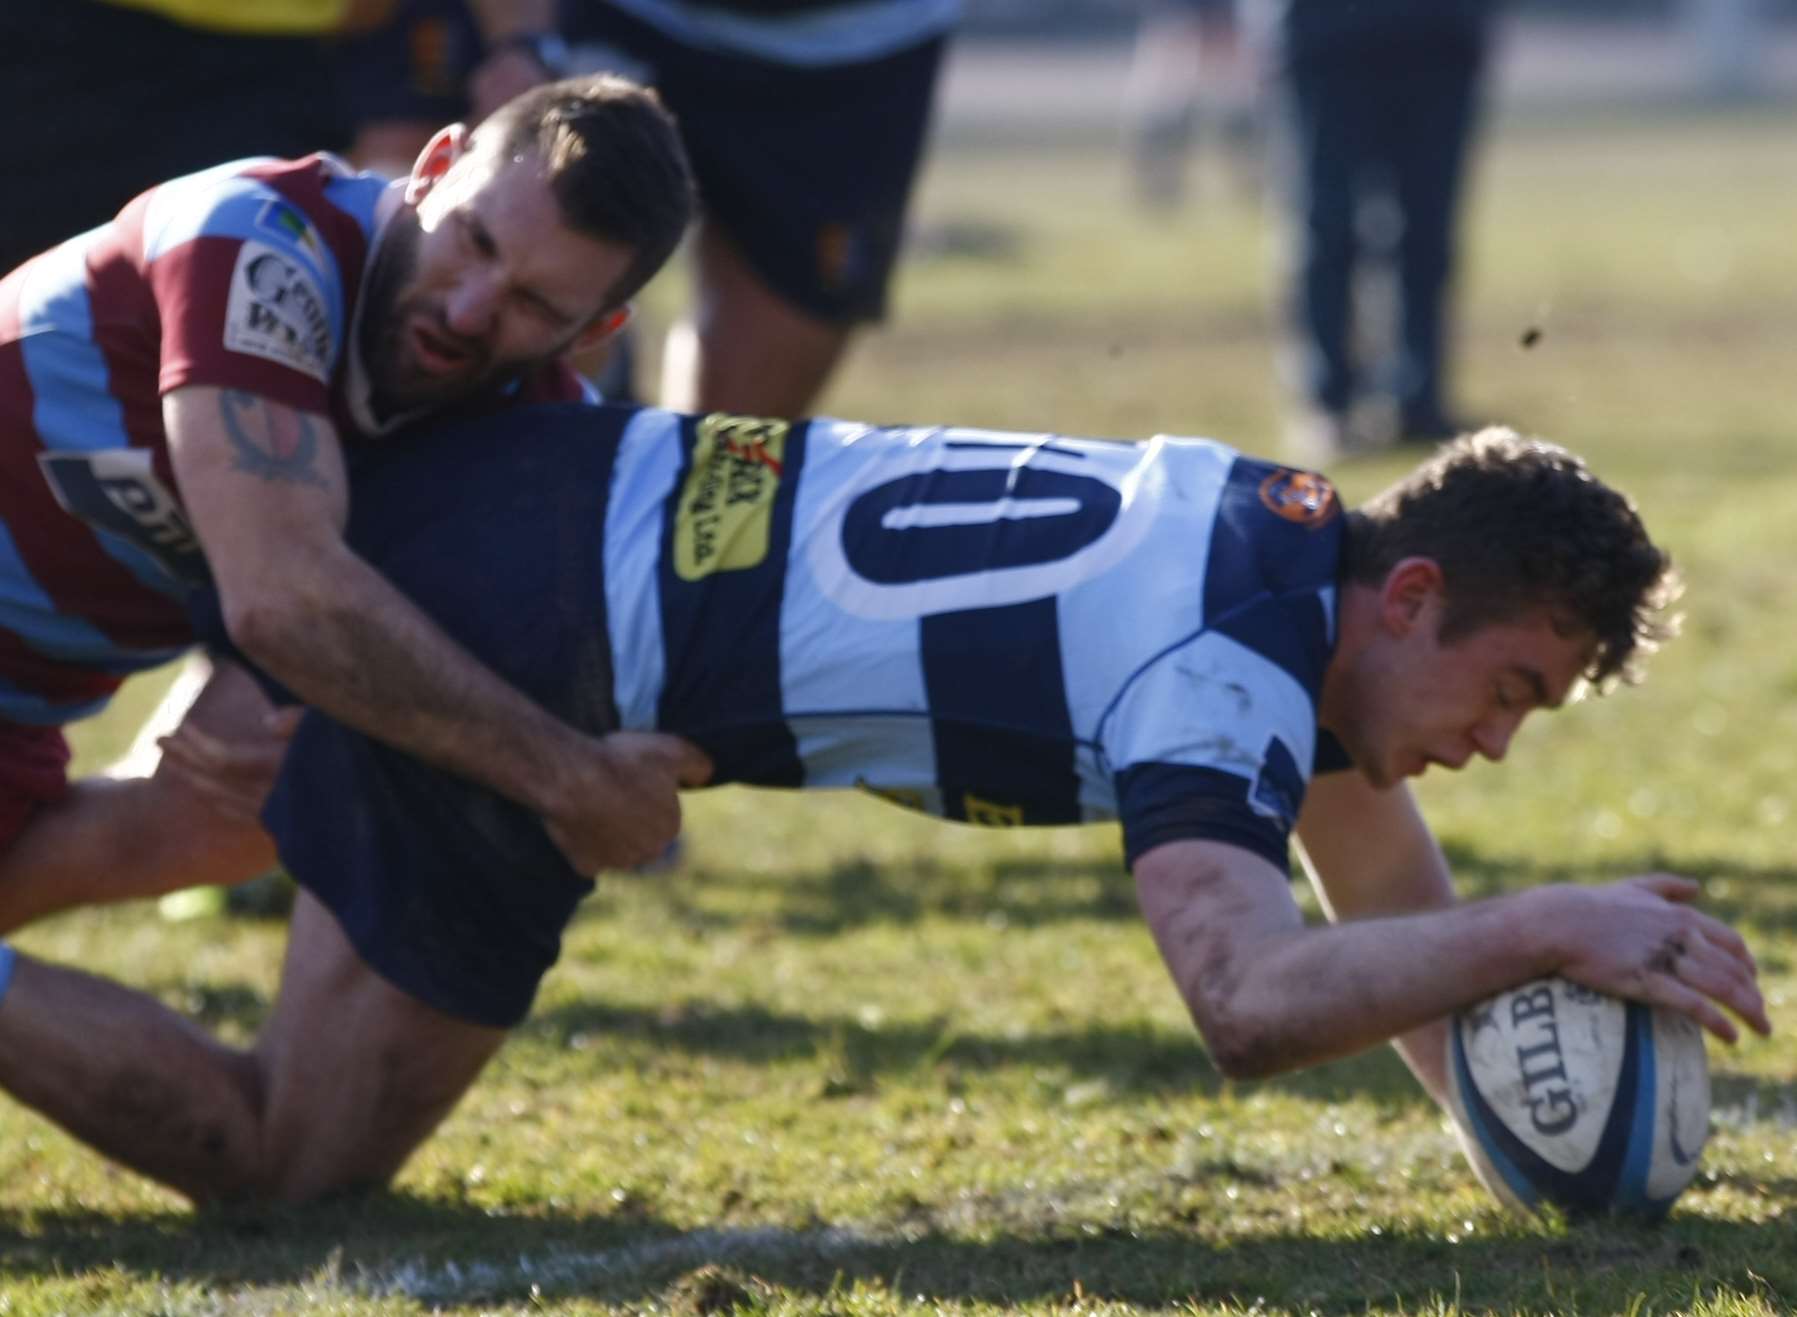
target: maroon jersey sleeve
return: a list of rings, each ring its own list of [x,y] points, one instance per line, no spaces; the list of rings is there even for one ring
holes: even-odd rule
[[[284,218],[297,215],[295,207],[272,195],[258,200],[255,180],[234,179],[216,202],[216,214],[192,217],[184,226],[194,235],[152,254],[144,271],[161,319],[160,393],[196,384],[243,390],[307,411],[329,413],[330,380],[343,351],[346,301],[336,259],[318,229],[300,221],[287,230],[258,218],[271,209]],[[194,196],[183,201],[203,207],[208,199]]]

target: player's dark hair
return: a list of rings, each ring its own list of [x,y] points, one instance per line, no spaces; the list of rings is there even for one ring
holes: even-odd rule
[[[601,74],[548,83],[518,96],[493,113],[473,134],[476,147],[500,151],[510,159],[533,152],[541,159],[566,222],[576,231],[633,249],[634,259],[608,292],[608,308],[624,304],[658,271],[676,248],[694,214],[696,192],[688,159],[672,118],[654,92],[617,75]]]
[[[1344,579],[1376,587],[1399,561],[1416,555],[1434,560],[1443,572],[1446,600],[1440,637],[1446,642],[1488,625],[1512,621],[1543,605],[1567,634],[1588,633],[1596,644],[1584,677],[1600,686],[1611,678],[1638,679],[1637,656],[1651,651],[1673,632],[1675,620],[1661,616],[1680,588],[1669,556],[1652,543],[1632,501],[1595,478],[1577,456],[1552,444],[1495,426],[1454,441],[1404,479],[1349,515],[1344,558]]]

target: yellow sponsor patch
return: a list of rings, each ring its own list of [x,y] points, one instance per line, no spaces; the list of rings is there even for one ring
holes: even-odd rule
[[[1023,825],[1023,809],[1019,806],[1004,805],[986,800],[970,792],[963,794],[963,804],[967,821],[972,824],[989,827],[1017,827]]]
[[[680,495],[674,533],[674,569],[680,580],[698,581],[716,572],[751,569],[764,561],[768,553],[773,505],[782,479],[789,422],[718,414],[711,414],[699,420],[691,468]]]
[[[912,788],[876,786],[860,778],[855,785],[863,791],[906,809],[924,813],[931,813],[928,801],[923,792]]]

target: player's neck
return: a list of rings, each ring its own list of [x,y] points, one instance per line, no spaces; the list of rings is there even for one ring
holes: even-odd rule
[[[1378,631],[1379,591],[1374,588],[1346,581],[1339,588],[1337,615],[1337,641],[1324,674],[1318,701],[1318,724],[1326,729],[1336,732],[1351,721],[1350,714],[1354,693],[1353,675]]]

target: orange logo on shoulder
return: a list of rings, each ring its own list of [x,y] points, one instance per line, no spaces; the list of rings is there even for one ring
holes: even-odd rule
[[[1339,502],[1332,482],[1317,473],[1282,467],[1266,478],[1259,487],[1260,498],[1267,509],[1283,519],[1314,529],[1328,523],[1339,511]]]

